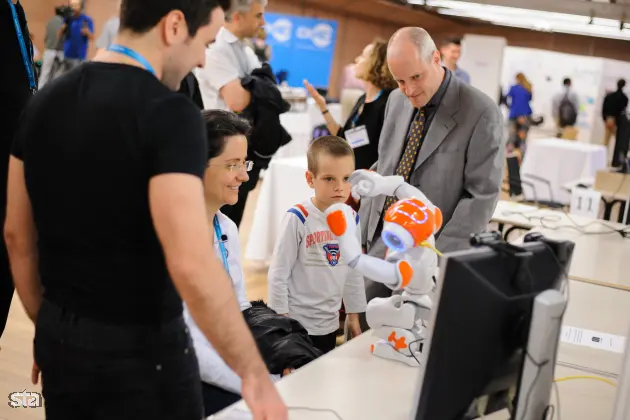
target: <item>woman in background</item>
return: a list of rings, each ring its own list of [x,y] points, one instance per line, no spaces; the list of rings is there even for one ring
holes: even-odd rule
[[[330,133],[346,139],[354,149],[356,169],[368,169],[378,160],[378,147],[380,135],[384,120],[385,109],[389,95],[397,85],[390,73],[386,62],[387,42],[380,40],[376,40],[365,47],[361,55],[355,59],[355,76],[364,81],[366,93],[360,97],[354,106],[345,124],[341,126],[328,112],[326,101],[307,80],[303,81],[305,86],[325,118],[327,127]]]
[[[525,152],[525,148],[527,136],[529,130],[532,113],[530,102],[532,99],[532,86],[523,73],[516,74],[516,83],[511,87],[506,96],[508,105],[510,110],[509,116],[510,124],[510,134],[508,142],[508,153],[518,148],[523,156]]]

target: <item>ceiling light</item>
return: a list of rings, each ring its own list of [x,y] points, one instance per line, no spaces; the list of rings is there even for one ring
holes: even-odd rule
[[[477,19],[496,25],[523,28],[532,30],[565,33],[590,36],[630,40],[630,30],[621,26],[621,22],[615,20],[568,14],[523,9],[451,0],[425,0],[428,6],[435,7],[439,14],[453,16]],[[418,4],[424,0],[408,0],[408,2]]]

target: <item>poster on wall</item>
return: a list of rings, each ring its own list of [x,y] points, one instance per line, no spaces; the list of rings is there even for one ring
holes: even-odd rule
[[[270,63],[275,73],[286,72],[288,85],[294,87],[303,86],[302,80],[307,79],[316,87],[328,87],[336,41],[337,21],[273,13],[265,13],[267,42],[271,49],[271,59]]]
[[[602,75],[603,60],[598,58],[574,55],[550,51],[517,47],[506,47],[504,54],[504,60],[501,80],[505,93],[515,82],[515,75],[520,72],[524,74],[533,86],[533,98],[530,104],[535,116],[544,116],[544,128],[554,132],[556,128],[553,106],[553,98],[559,93],[564,93],[563,78],[570,78],[572,82],[572,89],[578,96],[580,103],[580,107],[578,111],[578,120],[576,125],[579,130],[578,140],[590,142],[594,135],[594,124],[599,114],[597,100],[600,90]]]

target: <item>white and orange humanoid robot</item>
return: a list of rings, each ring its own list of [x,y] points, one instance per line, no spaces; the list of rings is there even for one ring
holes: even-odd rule
[[[374,298],[368,304],[366,315],[367,323],[381,340],[370,349],[378,357],[400,361],[412,366],[420,366],[421,345],[426,338],[425,322],[429,319],[432,302],[428,294],[433,290],[439,252],[435,248],[435,235],[442,226],[442,213],[421,191],[405,182],[401,176],[383,176],[371,171],[359,170],[354,172],[350,178],[353,198],[383,195],[398,197],[397,201],[387,210],[383,221],[382,238],[387,248],[385,259],[376,258],[362,253],[361,245],[357,239],[352,209],[347,204],[334,204],[325,211],[329,228],[339,241],[340,251],[350,266],[371,280],[385,284],[394,291],[402,290],[402,294],[395,294],[388,298]]]

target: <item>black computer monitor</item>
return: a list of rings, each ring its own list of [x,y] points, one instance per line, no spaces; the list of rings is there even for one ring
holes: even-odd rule
[[[464,251],[447,254],[444,258],[430,325],[431,335],[426,344],[427,357],[418,390],[418,405],[414,420],[457,420],[479,418],[475,403],[479,397],[488,396],[486,415],[517,404],[515,398],[526,353],[533,302],[537,295],[548,289],[560,289],[566,278],[574,246],[572,242],[547,240],[538,234],[529,234],[521,246],[515,247],[503,242],[498,233],[476,236],[475,241],[480,246]]]

